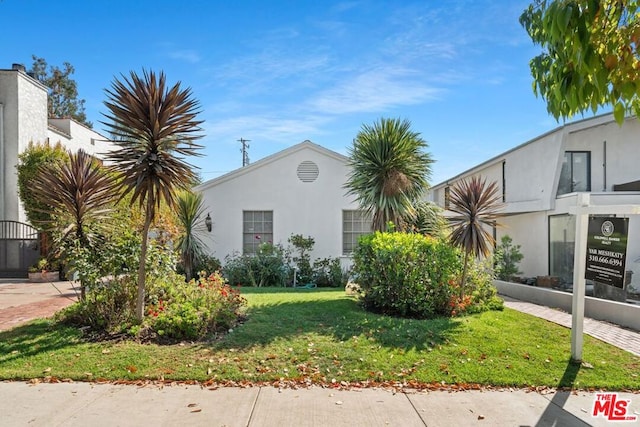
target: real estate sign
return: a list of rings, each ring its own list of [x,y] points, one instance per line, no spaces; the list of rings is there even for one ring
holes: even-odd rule
[[[622,288],[624,283],[628,228],[628,218],[608,217],[590,216],[588,223],[587,252],[585,278],[605,284]]]

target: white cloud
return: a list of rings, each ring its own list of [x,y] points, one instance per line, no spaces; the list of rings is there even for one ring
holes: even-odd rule
[[[199,53],[193,50],[175,50],[168,52],[168,56],[173,59],[178,60],[185,61],[193,64],[201,61],[201,57]]]
[[[406,69],[389,67],[391,68],[380,68],[364,72],[344,81],[335,87],[320,93],[307,103],[308,107],[313,111],[334,115],[347,113],[370,112],[382,112],[392,107],[416,104],[436,99],[443,92],[441,88],[430,86],[417,76],[415,72]]]

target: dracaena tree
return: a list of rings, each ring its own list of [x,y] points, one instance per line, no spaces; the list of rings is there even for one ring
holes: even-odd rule
[[[46,205],[50,216],[38,224],[48,231],[55,232],[58,243],[61,247],[70,240],[74,240],[83,250],[91,252],[94,247],[100,231],[107,222],[111,211],[110,206],[113,201],[111,189],[113,185],[113,179],[97,160],[82,150],[75,153],[69,153],[68,159],[58,163],[41,165],[35,178],[31,184],[31,190],[34,196],[42,205]],[[84,298],[87,285],[86,281],[81,280],[81,298]]]
[[[193,276],[193,266],[206,254],[206,245],[199,236],[197,232],[205,230],[204,206],[202,194],[188,191],[183,191],[178,194],[177,201],[177,209],[176,213],[178,221],[181,227],[181,231],[176,243],[176,247],[180,254],[182,262],[184,267],[186,280],[190,280]]]
[[[199,155],[198,150],[202,147],[195,142],[200,138],[199,103],[194,99],[190,88],[182,89],[179,82],[169,88],[163,72],[144,71],[142,77],[132,71],[129,77],[122,76],[121,80],[115,79],[110,89],[106,89],[107,99],[105,103],[108,110],[103,123],[113,136],[116,147],[107,157],[113,170],[120,176],[117,187],[122,198],[130,194],[130,204],[137,203],[144,211],[144,222],[141,236],[142,240],[137,282],[136,316],[140,322],[144,316],[145,288],[145,262],[150,228],[162,201],[170,207],[175,207],[177,190],[187,190],[197,178],[193,166],[184,159],[189,156]]]
[[[495,242],[492,234],[489,230],[496,226],[496,221],[499,216],[502,205],[502,198],[496,182],[487,183],[486,179],[475,176],[469,179],[459,181],[450,189],[450,203],[449,210],[455,214],[450,220],[451,231],[450,241],[464,251],[463,271],[460,286],[460,298],[464,298],[464,289],[467,276],[469,259],[472,254],[476,258],[483,256],[488,256],[491,252]]]
[[[373,213],[373,230],[378,231],[385,231],[389,222],[393,223],[396,229],[403,230],[407,227],[406,219],[415,216],[414,204],[428,187],[428,178],[430,177],[432,160],[430,154],[425,151],[427,144],[418,133],[411,130],[411,123],[407,120],[382,118],[371,126],[363,125],[353,142],[353,146],[349,150],[348,164],[351,169],[345,185],[348,195],[354,195],[358,203],[366,210]]]

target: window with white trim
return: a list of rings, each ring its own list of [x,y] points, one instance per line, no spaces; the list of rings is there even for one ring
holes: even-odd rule
[[[260,243],[273,243],[273,211],[243,211],[243,254],[253,254],[257,253]]]
[[[343,210],[343,254],[347,255],[352,253],[357,245],[359,237],[372,232],[372,215],[362,210]]]

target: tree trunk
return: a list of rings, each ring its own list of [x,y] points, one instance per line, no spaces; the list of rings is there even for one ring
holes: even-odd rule
[[[192,256],[188,253],[184,258],[184,263],[185,277],[187,282],[189,282],[193,277],[193,267]]]
[[[144,314],[146,267],[146,257],[148,242],[148,235],[151,223],[153,219],[153,205],[154,201],[152,196],[148,196],[147,205],[145,215],[145,221],[142,233],[142,238],[141,249],[138,273],[138,283],[136,307],[135,315],[138,321],[143,322]]]
[[[466,280],[468,269],[468,265],[469,251],[465,251],[463,269],[460,286],[460,301],[461,303],[464,297]]]

